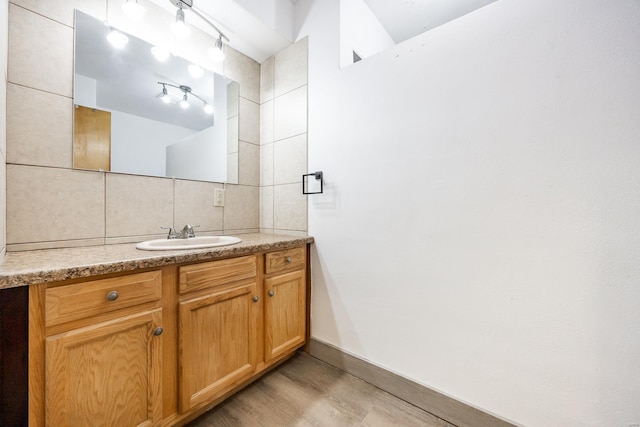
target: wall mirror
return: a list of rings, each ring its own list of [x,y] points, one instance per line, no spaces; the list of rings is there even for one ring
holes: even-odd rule
[[[102,21],[76,10],[75,16],[73,168],[218,182],[237,183],[238,111],[239,87],[238,83],[156,48],[145,41],[110,27]]]

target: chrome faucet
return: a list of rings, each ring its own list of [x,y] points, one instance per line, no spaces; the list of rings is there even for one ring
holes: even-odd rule
[[[180,232],[176,232],[173,227],[160,227],[163,229],[168,229],[169,231],[166,239],[185,239],[195,237],[194,227],[198,227],[201,225],[194,225],[194,226],[187,224],[183,228]]]

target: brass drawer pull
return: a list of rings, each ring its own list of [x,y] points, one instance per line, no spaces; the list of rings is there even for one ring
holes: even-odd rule
[[[287,257],[286,260],[287,263],[291,263],[292,262],[292,258],[291,257]]]
[[[112,302],[117,300],[119,296],[119,292],[117,291],[112,291],[107,294],[107,300]]]

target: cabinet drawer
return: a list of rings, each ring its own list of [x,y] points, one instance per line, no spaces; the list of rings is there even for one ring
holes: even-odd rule
[[[265,256],[265,271],[267,274],[272,273],[289,270],[296,269],[304,266],[306,259],[306,247],[296,248],[282,251],[267,253]]]
[[[245,257],[235,258],[198,264],[184,266],[180,267],[179,280],[179,292],[182,294],[196,290],[224,285],[241,280],[250,279],[257,276],[257,265],[255,256],[247,256]]]
[[[45,300],[45,326],[50,326],[109,312],[145,303],[160,300],[162,292],[162,276],[161,271],[152,271],[119,277],[90,281],[47,289]]]

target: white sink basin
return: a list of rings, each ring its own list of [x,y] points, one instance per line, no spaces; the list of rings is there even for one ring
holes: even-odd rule
[[[185,239],[161,239],[145,241],[137,244],[135,248],[143,250],[171,250],[192,249],[196,249],[223,246],[235,244],[241,242],[240,238],[228,236],[199,236]]]

